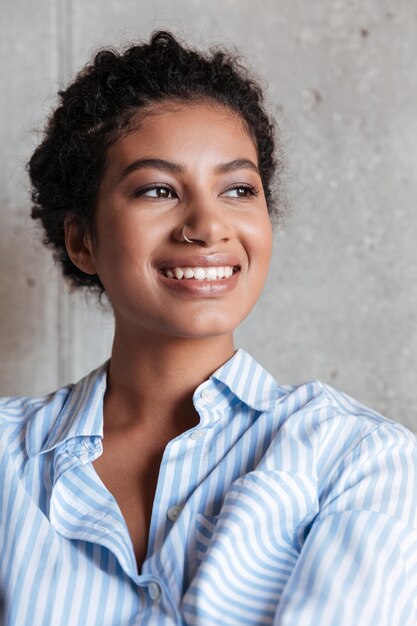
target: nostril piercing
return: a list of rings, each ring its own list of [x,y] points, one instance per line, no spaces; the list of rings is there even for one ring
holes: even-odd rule
[[[188,238],[185,233],[185,230],[188,226],[188,224],[185,224],[182,229],[181,233],[184,241],[190,243],[194,243],[195,241],[195,240]]]

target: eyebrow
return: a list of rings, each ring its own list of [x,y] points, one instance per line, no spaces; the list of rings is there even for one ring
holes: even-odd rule
[[[152,158],[146,159],[139,159],[129,164],[123,171],[120,177],[120,181],[134,171],[153,168],[175,174],[184,173],[185,169],[182,165],[162,159]],[[252,161],[248,159],[235,159],[235,160],[217,165],[214,169],[217,174],[228,173],[240,169],[250,169],[254,171],[259,175],[259,170],[256,164]]]

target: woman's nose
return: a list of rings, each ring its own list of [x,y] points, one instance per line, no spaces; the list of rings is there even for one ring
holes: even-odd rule
[[[224,207],[217,205],[216,200],[206,200],[200,201],[195,200],[191,206],[182,215],[184,219],[184,223],[179,226],[178,232],[176,238],[180,241],[197,244],[206,247],[210,247],[221,241],[226,241],[232,237],[233,229],[228,221]]]

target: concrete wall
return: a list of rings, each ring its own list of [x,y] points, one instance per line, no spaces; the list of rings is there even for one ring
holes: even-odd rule
[[[267,288],[256,310],[237,332],[237,344],[250,350],[283,384],[319,377],[417,431],[417,183],[417,67],[417,4],[412,0],[319,0],[261,0],[256,6],[253,0],[155,0],[151,4],[142,0],[107,1],[99,0],[18,0],[2,2],[0,49],[1,96],[0,137],[1,163],[0,205],[1,217],[0,254],[0,395],[47,392],[66,382],[74,381],[109,356],[113,320],[83,296],[68,294],[28,215],[30,206],[24,164],[39,139],[37,132],[54,102],[54,93],[101,45],[122,43],[146,36],[155,28],[170,28],[201,45],[221,43],[239,46],[250,65],[268,81],[270,106],[279,118],[288,165],[286,180],[291,211],[284,228],[276,233],[275,255]]]

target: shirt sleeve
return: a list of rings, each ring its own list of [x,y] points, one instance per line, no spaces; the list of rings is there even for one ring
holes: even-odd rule
[[[326,479],[320,502],[320,511],[312,523],[294,568],[284,589],[274,620],[274,626],[414,626],[417,622],[417,449],[415,437],[400,425],[381,425],[366,436],[338,465],[333,475]]]

